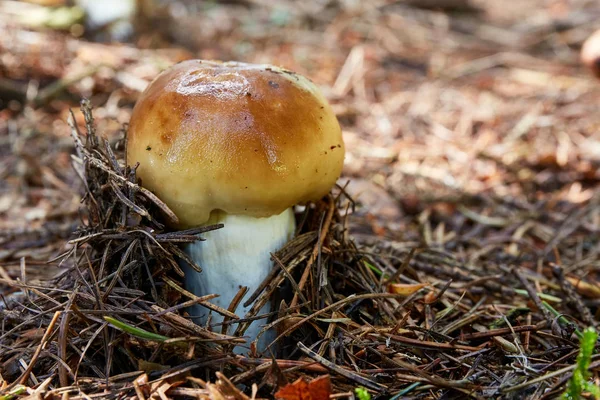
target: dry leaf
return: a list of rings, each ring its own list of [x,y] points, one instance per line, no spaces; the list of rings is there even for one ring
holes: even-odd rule
[[[331,393],[331,384],[329,375],[323,375],[325,376],[318,377],[307,383],[303,378],[300,378],[294,382],[283,387],[275,394],[275,398],[281,400],[328,400]]]
[[[590,283],[581,279],[572,277],[565,278],[573,285],[578,293],[583,296],[590,298],[600,298],[600,286],[597,284]]]
[[[145,373],[136,378],[133,382],[134,387],[138,398],[142,399],[148,396],[149,396],[149,389],[148,385],[149,381],[148,375]]]
[[[390,293],[399,294],[405,296],[411,295],[424,287],[429,285],[424,283],[418,284],[399,284],[393,283],[388,285],[388,292]]]
[[[424,300],[425,304],[432,304],[437,300],[437,296],[436,292],[432,290],[433,291],[428,292],[424,297]]]

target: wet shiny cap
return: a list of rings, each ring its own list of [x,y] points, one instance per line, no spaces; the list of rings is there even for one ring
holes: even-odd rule
[[[159,75],[142,94],[133,111],[128,132],[127,161],[129,165],[140,164],[137,171],[143,185],[158,195],[177,215],[183,228],[207,223],[212,211],[219,210],[232,214],[266,217],[278,214],[295,204],[317,199],[327,194],[341,173],[345,149],[339,124],[328,103],[315,85],[303,76],[274,66],[239,63],[193,60],[177,64]]]

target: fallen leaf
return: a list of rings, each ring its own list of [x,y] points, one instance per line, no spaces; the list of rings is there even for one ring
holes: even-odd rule
[[[578,278],[572,277],[565,278],[573,285],[578,293],[583,296],[590,298],[596,298],[600,297],[600,286],[597,284],[591,283]]]
[[[437,299],[437,293],[433,290],[429,292],[424,296],[424,300],[425,304],[430,304],[434,303]]]
[[[399,284],[393,283],[388,285],[388,292],[402,295],[407,296],[411,295],[424,287],[429,285],[424,283],[416,284]]]
[[[275,398],[281,400],[328,400],[331,393],[331,384],[329,375],[324,375],[307,382],[302,378],[300,378],[294,382],[283,387],[275,394]]]

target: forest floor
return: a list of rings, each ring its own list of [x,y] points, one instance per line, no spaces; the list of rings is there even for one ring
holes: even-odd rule
[[[0,4],[0,342],[0,399],[12,392],[43,398],[174,398],[245,399],[255,396],[296,400],[302,377],[314,397],[350,398],[360,386],[376,398],[554,398],[563,392],[575,366],[581,331],[598,325],[600,306],[600,83],[579,64],[580,44],[600,25],[600,5],[595,1],[521,1],[508,8],[503,0],[443,1],[284,1],[241,0],[217,4],[174,1],[143,9],[136,19],[130,44],[96,42],[76,24],[62,30],[31,26],[24,3],[9,1]],[[272,279],[280,283],[308,274],[308,282],[276,317],[284,351],[282,357],[232,355],[227,328],[219,334],[187,323],[177,271],[175,239],[187,233],[170,233],[161,227],[160,204],[127,183],[129,176],[112,163],[111,149],[121,157],[119,144],[137,97],[158,73],[174,63],[191,58],[233,60],[280,65],[306,75],[322,87],[342,126],[347,152],[342,179],[331,197],[310,209],[300,238],[277,254],[288,272]],[[132,207],[127,201],[149,208],[155,220],[140,218],[134,227],[124,224],[120,210]],[[154,229],[153,240],[134,232],[142,227]],[[94,119],[93,130],[87,104],[79,111],[81,98],[89,99]],[[590,371],[597,378],[600,358],[593,356]],[[151,273],[142,266],[168,265]],[[92,129],[99,139],[85,142]],[[154,279],[149,290],[144,273]],[[331,384],[322,390],[320,376]]]

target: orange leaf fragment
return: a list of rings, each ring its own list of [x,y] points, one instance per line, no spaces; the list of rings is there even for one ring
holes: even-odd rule
[[[281,400],[328,400],[331,393],[331,384],[329,375],[324,375],[314,379],[309,382],[307,382],[302,378],[297,379],[296,381],[281,388],[275,395],[276,399]]]
[[[425,283],[415,284],[402,284],[392,283],[388,285],[388,291],[391,293],[407,296],[411,295],[424,287],[429,285]]]
[[[586,297],[591,298],[600,298],[600,286],[596,283],[591,283],[578,278],[570,277],[565,278],[573,285],[578,293]]]
[[[434,290],[430,291],[423,297],[425,304],[431,304],[437,299],[437,295],[435,291]]]

